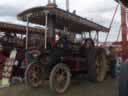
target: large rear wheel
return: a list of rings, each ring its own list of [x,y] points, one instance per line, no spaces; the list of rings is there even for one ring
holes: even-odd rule
[[[98,82],[101,82],[105,79],[108,68],[107,65],[107,59],[105,54],[103,50],[102,53],[98,55],[97,54],[96,61],[96,75],[97,77],[96,78]]]
[[[88,60],[88,64],[89,62],[88,67],[88,76],[90,81],[94,81],[101,82],[105,79],[107,71],[108,68],[106,55],[104,50],[100,48],[101,49],[92,48],[94,49],[90,49],[90,52],[88,58],[89,56]]]
[[[71,79],[70,74],[70,69],[64,64],[56,64],[58,65],[54,66],[50,74],[50,80],[49,78],[50,85],[50,89],[51,87],[52,91],[59,93],[63,93],[68,89],[70,82]]]

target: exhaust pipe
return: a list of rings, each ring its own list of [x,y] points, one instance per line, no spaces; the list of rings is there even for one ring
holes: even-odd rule
[[[128,0],[114,0],[117,2],[128,8]]]
[[[66,9],[69,13],[69,0],[66,0]]]
[[[51,4],[51,0],[48,0],[48,4]]]
[[[53,0],[53,4],[57,5],[56,4],[56,0]]]

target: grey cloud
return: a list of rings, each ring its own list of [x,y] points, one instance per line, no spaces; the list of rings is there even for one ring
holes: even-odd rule
[[[107,0],[109,1],[103,0],[88,0],[90,1],[82,0],[70,0],[70,5],[71,11],[75,9],[76,9],[76,13],[79,15],[88,19],[91,20],[93,19],[93,21],[98,23],[99,24],[103,25],[107,27],[109,27],[111,19],[112,19],[112,16],[114,12],[115,8],[117,4],[118,3],[114,3],[114,0]],[[22,0],[11,0],[14,1],[12,4],[8,5],[2,4],[4,5],[0,5],[0,17],[8,16],[12,17],[16,17],[17,13],[21,12],[21,10],[23,10],[27,8],[27,9],[31,7],[41,5],[45,5],[47,2],[47,0],[41,1],[43,0],[30,0],[26,1]],[[120,22],[119,17],[120,19],[120,14],[117,14],[117,16],[115,20],[115,25],[113,25],[112,33],[109,34],[111,35],[110,38],[111,38],[112,35],[113,37],[114,32],[117,32],[117,26],[121,25],[119,24]],[[57,0],[57,2],[59,5],[59,7],[65,9],[65,1],[61,0]]]
[[[0,16],[16,16],[16,15],[19,11],[18,7],[7,5],[6,6],[4,5],[2,6],[0,6]]]

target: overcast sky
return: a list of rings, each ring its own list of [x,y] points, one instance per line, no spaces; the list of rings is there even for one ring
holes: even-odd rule
[[[116,9],[117,3],[113,0],[69,0],[70,2],[70,11],[76,10],[76,14],[77,14],[90,20],[92,20],[97,23],[101,24],[107,27],[109,27],[112,17],[114,13],[115,7]],[[26,9],[33,7],[40,6],[44,6],[46,5],[48,0],[0,0],[3,2],[0,2],[0,21],[2,21],[21,24],[23,23],[16,20],[16,15]],[[120,23],[120,8],[119,8],[115,18],[114,23],[112,29],[112,30],[108,39],[113,41],[116,40],[119,29]],[[65,9],[65,1],[67,0],[56,0],[58,5],[58,7]],[[104,40],[105,36],[104,34],[103,36],[99,39]]]

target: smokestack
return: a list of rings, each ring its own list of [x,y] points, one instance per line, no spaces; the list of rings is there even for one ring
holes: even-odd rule
[[[56,0],[53,0],[53,4],[57,5],[56,4]]]
[[[66,0],[66,9],[69,13],[69,0]]]
[[[53,7],[57,7],[56,2],[56,0],[48,0],[48,2],[47,6],[53,8]]]
[[[51,4],[51,0],[48,0],[48,4]]]

